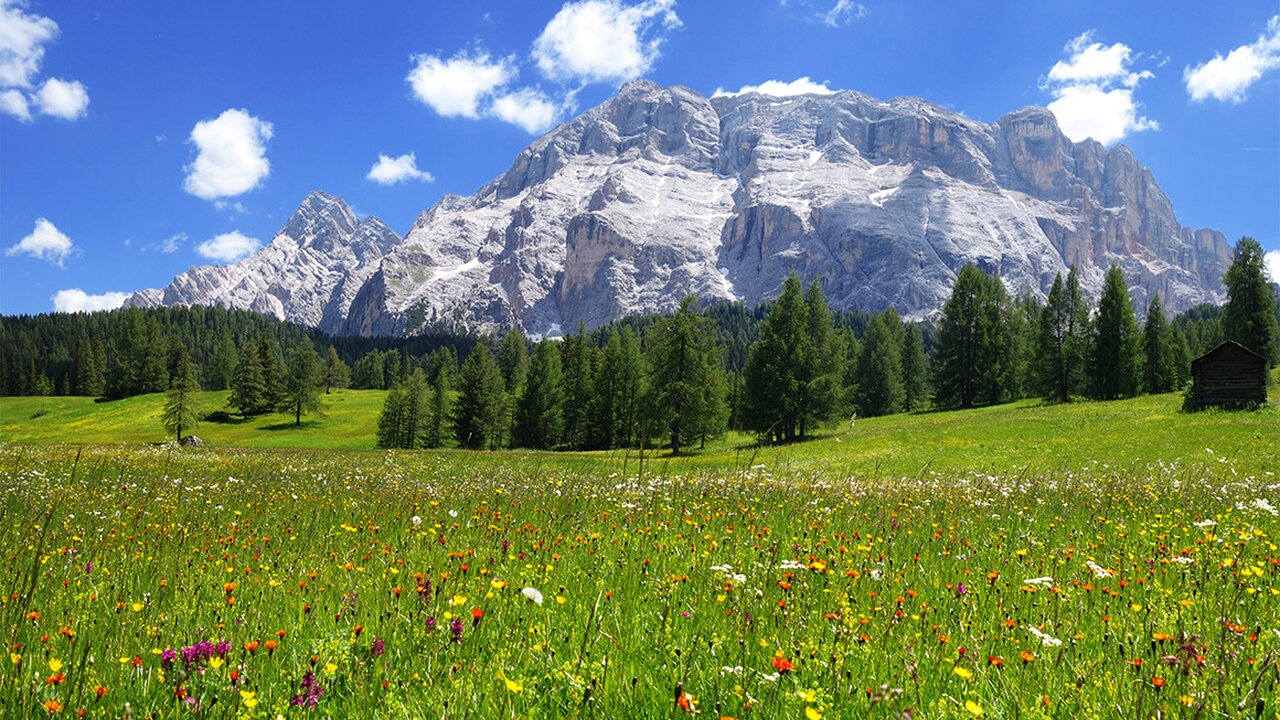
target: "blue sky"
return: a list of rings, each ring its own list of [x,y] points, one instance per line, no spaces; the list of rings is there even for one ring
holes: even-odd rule
[[[1068,134],[1127,144],[1150,169],[1187,226],[1220,228],[1232,242],[1246,233],[1260,239],[1280,273],[1280,20],[1275,2],[916,2],[897,0],[580,0],[576,2],[177,3],[171,2],[68,3],[0,1],[0,313],[111,307],[133,290],[162,285],[192,264],[229,261],[268,241],[309,191],[323,188],[402,233],[444,193],[469,194],[502,171],[542,129],[605,100],[631,76],[689,86],[706,94],[774,81],[773,86],[858,90],[879,98],[912,94],[986,122],[1025,105],[1050,105]]]

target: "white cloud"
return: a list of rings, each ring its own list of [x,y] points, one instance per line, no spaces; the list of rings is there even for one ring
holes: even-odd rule
[[[86,113],[89,102],[89,97],[84,85],[77,81],[66,81],[56,78],[49,78],[43,85],[35,97],[41,111],[45,114],[68,120],[73,120],[82,116]]]
[[[821,21],[829,27],[837,27],[848,24],[866,16],[866,9],[862,4],[847,0],[837,0],[834,6],[819,16]]]
[[[570,80],[582,83],[597,82],[621,82],[646,74],[657,59],[663,38],[662,31],[679,27],[680,21],[673,9],[675,0],[646,0],[634,5],[625,5],[617,0],[582,0],[566,3],[545,27],[533,45],[533,56],[540,71],[552,80]]]
[[[199,121],[191,131],[190,140],[199,150],[194,162],[185,168],[187,174],[184,185],[185,191],[203,199],[212,200],[239,195],[257,187],[270,172],[270,164],[265,155],[265,143],[274,136],[272,124],[251,115],[245,109],[228,109],[215,119]]]
[[[163,254],[174,254],[186,241],[188,236],[184,233],[178,233],[143,249],[150,250],[159,252]]]
[[[1264,253],[1264,264],[1271,279],[1275,284],[1280,284],[1280,250],[1274,250]]]
[[[31,115],[28,101],[25,95],[20,91],[13,89],[0,91],[0,113],[8,114],[24,122],[29,122],[31,119]]]
[[[20,6],[26,4],[9,0],[0,0],[0,87],[30,88],[39,70],[44,54],[44,44],[56,37],[59,31],[56,23],[49,18],[24,12]]]
[[[1125,88],[1106,90],[1095,84],[1065,86],[1057,92],[1058,98],[1046,106],[1055,116],[1062,132],[1072,140],[1078,142],[1089,137],[1104,145],[1109,145],[1122,139],[1132,132],[1159,129],[1159,124],[1154,120],[1139,116],[1137,105],[1132,96],[1132,90]]]
[[[504,58],[493,59],[482,50],[471,54],[460,53],[447,60],[431,55],[417,55],[412,58],[415,64],[406,79],[418,99],[441,115],[447,117],[480,118],[480,104],[515,77],[516,71],[512,59]]]
[[[233,262],[254,252],[261,246],[261,242],[255,238],[248,237],[237,231],[221,234],[198,245],[196,249],[199,254],[207,258],[224,262]]]
[[[1280,67],[1280,14],[1271,18],[1265,31],[1253,43],[1235,48],[1225,57],[1216,53],[1214,58],[1194,67],[1187,66],[1184,70],[1184,80],[1187,91],[1193,101],[1202,101],[1210,98],[1238,104],[1246,99],[1248,89],[1266,72]]]
[[[1056,62],[1049,72],[1044,87],[1056,98],[1046,106],[1055,116],[1062,132],[1074,142],[1090,138],[1105,145],[1114,143],[1134,132],[1159,129],[1158,122],[1141,115],[1133,93],[1141,82],[1155,76],[1150,70],[1134,71],[1131,67],[1135,59],[1131,48],[1121,42],[1107,46],[1093,40],[1093,31],[1089,30],[1072,40],[1064,47],[1068,58]]]
[[[556,121],[560,108],[539,91],[531,88],[524,88],[496,98],[492,103],[491,112],[494,116],[507,122],[518,126],[530,133],[539,133],[550,127]]]
[[[111,310],[121,307],[130,295],[128,293],[111,291],[95,295],[89,294],[78,288],[60,290],[51,298],[56,312],[70,313],[75,312],[89,312]]]
[[[785,82],[777,80],[769,80],[757,85],[745,85],[737,91],[729,91],[719,88],[714,92],[713,97],[729,97],[751,93],[756,93],[780,97],[787,97],[807,94],[828,95],[836,92],[827,86],[825,82],[818,83],[805,76],[789,82]]]
[[[382,185],[389,185],[410,180],[417,180],[425,182],[433,182],[434,178],[430,173],[419,169],[416,165],[416,158],[414,153],[405,154],[394,158],[380,153],[379,159],[371,168],[366,177],[367,179]]]
[[[63,233],[51,222],[43,217],[36,221],[33,231],[6,251],[5,256],[24,254],[41,259],[62,267],[66,258],[73,252],[74,246],[70,237]]]

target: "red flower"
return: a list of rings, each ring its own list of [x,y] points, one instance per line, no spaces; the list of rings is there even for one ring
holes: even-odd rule
[[[772,659],[772,666],[781,674],[785,674],[794,670],[794,664],[788,659],[780,657],[776,657]]]

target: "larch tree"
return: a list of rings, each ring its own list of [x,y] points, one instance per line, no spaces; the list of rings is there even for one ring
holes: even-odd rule
[[[185,431],[194,428],[198,422],[197,406],[199,387],[196,366],[191,360],[185,346],[179,342],[176,346],[175,353],[176,357],[162,414],[162,421],[165,429],[175,434],[176,440],[181,440]]]
[[[534,449],[553,449],[560,443],[563,432],[565,394],[560,350],[555,341],[543,340],[537,344],[529,365],[523,392],[517,405],[513,445]]]

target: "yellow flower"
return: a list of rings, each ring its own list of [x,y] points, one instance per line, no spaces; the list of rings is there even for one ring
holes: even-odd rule
[[[215,656],[209,660],[209,666],[214,669],[220,668],[225,662],[223,658]]]
[[[64,665],[62,661],[56,658],[51,658],[48,663],[49,667],[52,672],[56,673],[62,669]]]
[[[822,710],[808,705],[805,709],[805,715],[808,720],[820,720],[823,716]]]
[[[144,607],[144,603],[134,602],[131,607],[134,612],[140,612]]]
[[[811,689],[809,690],[803,690],[798,692],[797,695],[803,702],[812,703],[816,702],[816,692]]]
[[[255,707],[258,703],[255,692],[242,690],[240,693],[244,705],[249,708]]]
[[[337,664],[330,662],[325,664],[325,671],[327,675],[331,677],[334,676],[338,668]]]
[[[563,604],[568,600],[563,596],[559,596],[558,594],[555,598],[555,599],[558,604]]]
[[[519,693],[523,691],[523,684],[515,680],[509,678],[505,675],[504,671],[500,669],[495,677],[503,681],[507,690],[513,693]]]
[[[965,706],[966,710],[976,717],[984,716],[984,711],[982,707],[972,700],[965,700]]]
[[[451,606],[458,606],[462,605],[466,603],[468,598],[462,595],[455,595],[450,601]]]
[[[16,653],[10,653],[10,657],[11,663],[15,664],[19,664],[21,661],[21,655]]]
[[[973,677],[973,673],[968,669],[960,666],[956,666],[953,670],[954,674],[966,680],[971,680]]]

